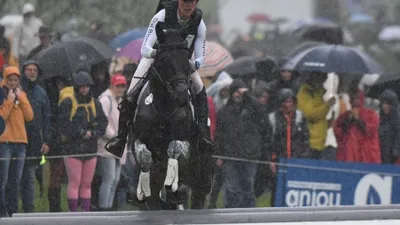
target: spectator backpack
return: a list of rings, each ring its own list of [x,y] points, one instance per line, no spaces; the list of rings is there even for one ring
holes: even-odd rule
[[[90,120],[90,116],[89,109],[90,107],[93,114],[95,118],[96,116],[96,108],[94,100],[94,98],[88,103],[82,104],[78,104],[78,102],[74,95],[74,88],[71,86],[70,86],[62,89],[59,96],[59,106],[64,99],[68,98],[71,100],[72,104],[70,115],[70,120],[71,122],[76,113],[77,109],[81,107],[85,108],[86,111],[88,116],[88,121]]]

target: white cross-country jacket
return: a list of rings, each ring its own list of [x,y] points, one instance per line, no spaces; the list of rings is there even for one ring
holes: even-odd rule
[[[160,22],[165,22],[166,12],[164,8],[155,15],[151,21],[144,40],[142,45],[141,52],[142,56],[146,58],[152,58],[153,52],[157,51],[153,48],[157,40],[156,29],[156,25]],[[202,19],[199,25],[197,35],[194,45],[194,61],[197,62],[199,68],[203,66],[205,58],[205,54],[206,50],[205,48],[206,42],[206,31],[207,33],[206,25]],[[178,20],[180,15],[177,14]],[[189,42],[189,46],[193,44]]]

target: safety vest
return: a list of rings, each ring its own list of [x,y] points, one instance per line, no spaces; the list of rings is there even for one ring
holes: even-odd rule
[[[190,57],[191,57],[194,51],[194,43],[197,37],[198,29],[202,19],[202,10],[198,8],[196,8],[188,22],[185,24],[180,24],[177,17],[178,3],[177,1],[172,1],[172,0],[164,3],[164,8],[166,13],[164,22],[159,22],[159,25],[160,23],[162,29],[176,29],[178,30],[185,26],[187,26],[187,34],[181,34],[186,36],[181,37],[186,40],[188,44],[188,46],[190,53]]]
[[[89,103],[78,103],[78,102],[74,94],[74,88],[72,87],[66,87],[62,89],[59,96],[59,106],[64,99],[69,98],[71,101],[72,105],[70,115],[70,120],[71,122],[76,113],[78,108],[82,107],[86,110],[87,114],[87,119],[89,123],[90,121],[90,111],[89,109],[90,107],[93,114],[95,118],[96,116],[96,108],[94,99],[93,97]]]

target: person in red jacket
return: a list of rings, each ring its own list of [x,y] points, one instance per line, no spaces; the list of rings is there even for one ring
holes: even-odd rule
[[[337,161],[365,163],[381,163],[381,156],[379,138],[378,130],[379,126],[379,119],[377,114],[372,110],[364,107],[364,92],[357,90],[350,93],[350,99],[352,110],[346,112],[339,116],[334,127],[334,130],[338,143]]]
[[[207,97],[208,103],[209,113],[208,111],[210,122],[210,132],[211,140],[214,142],[215,131],[216,127],[216,123],[217,115],[216,110],[212,97]]]

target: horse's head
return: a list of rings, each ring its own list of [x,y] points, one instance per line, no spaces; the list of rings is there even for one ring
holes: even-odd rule
[[[190,57],[187,42],[183,37],[186,37],[186,29],[176,30],[175,29],[163,30],[160,25],[156,25],[156,32],[159,44],[158,51],[154,59],[152,76],[150,78],[153,84],[158,84],[155,87],[161,91],[166,91],[170,98],[172,98],[180,105],[187,103],[189,98],[188,89],[189,91],[189,77],[192,72],[192,68],[189,61]]]

